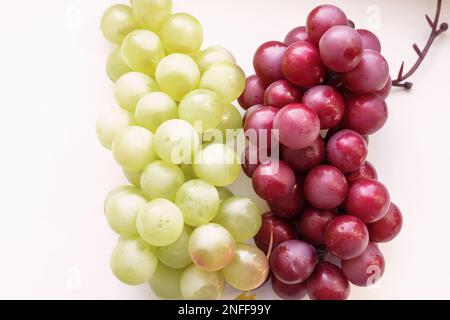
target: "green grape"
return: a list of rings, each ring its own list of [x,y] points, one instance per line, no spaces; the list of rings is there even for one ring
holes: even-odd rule
[[[224,290],[224,278],[221,272],[209,272],[201,269],[194,265],[192,265],[184,271],[180,280],[180,288],[183,298],[189,300],[217,300],[221,298]]]
[[[188,164],[182,164],[181,163],[180,168],[183,172],[185,177],[186,182],[187,181],[195,179],[198,179],[198,177],[196,176],[194,171],[192,165]]]
[[[214,92],[209,90],[199,89],[200,90],[195,90],[187,94],[181,101],[179,105],[179,115],[181,119],[185,120],[195,127],[199,133],[200,133],[218,126],[222,118],[223,112],[223,105],[218,95]]]
[[[137,236],[136,222],[136,218],[138,214],[146,204],[147,200],[140,194],[131,192],[120,192],[112,197],[109,201],[106,210],[106,216],[109,225],[113,231],[122,236],[130,237]]]
[[[155,141],[156,151],[160,158],[165,161],[176,164],[191,163],[194,155],[200,144],[200,139],[194,128],[186,121],[178,119],[174,119],[165,122],[156,130],[155,137]]]
[[[135,117],[136,121],[139,125],[144,127],[153,132],[155,132],[160,125],[166,121],[173,119],[178,118],[178,112],[176,103],[170,96],[165,93],[161,92],[153,92],[146,95],[140,99],[136,107],[135,113]]]
[[[136,30],[127,35],[122,44],[121,49],[121,53],[124,60],[131,69],[154,76],[156,68],[159,63],[165,56],[165,52],[162,43],[156,34],[147,30]]]
[[[234,259],[222,272],[227,282],[233,287],[239,290],[248,291],[258,288],[266,281],[269,271],[269,264],[267,258],[263,252],[257,248],[246,244],[238,244],[235,253]]]
[[[142,171],[135,171],[124,169],[123,168],[123,172],[127,180],[134,186],[138,188],[140,188],[140,182]]]
[[[117,194],[123,192],[130,192],[142,195],[142,194],[139,189],[138,189],[135,187],[127,185],[123,185],[125,186],[120,186],[113,189],[105,196],[103,208],[106,215],[106,209],[110,200]]]
[[[156,160],[157,157],[154,146],[154,135],[149,131],[140,127],[131,126],[121,131],[116,137],[113,142],[112,148],[112,152],[115,159],[124,169],[135,171],[141,171],[150,163]]]
[[[247,198],[235,196],[226,200],[222,203],[218,214],[213,221],[214,222],[223,226],[229,231],[238,242],[244,242],[253,238],[258,232],[262,223],[261,212],[255,203],[251,200]]]
[[[211,223],[199,227],[194,230],[189,241],[189,253],[194,263],[200,268],[207,271],[218,271],[224,268],[233,260],[236,244],[234,239],[230,232],[220,225]]]
[[[181,234],[175,242],[167,246],[161,247],[158,248],[158,252],[159,258],[164,264],[172,268],[177,269],[182,269],[188,266],[193,262],[189,254],[188,246],[190,237],[192,233],[192,228],[186,225],[185,225]]]
[[[226,186],[233,183],[239,176],[240,172],[240,166],[237,154],[230,148],[223,144],[215,143],[204,147],[201,151],[197,152],[193,166],[195,172],[198,177],[216,186]]]
[[[113,251],[110,262],[111,269],[115,276],[121,281],[130,285],[139,285],[148,282],[152,277],[158,265],[158,259],[155,253],[155,249],[150,246],[142,240],[138,238],[133,238],[129,239],[125,238],[121,238]]]
[[[168,53],[181,53],[193,56],[199,51],[203,41],[203,29],[199,21],[194,17],[185,13],[178,13],[173,15],[165,22],[160,31],[160,36],[165,48]]]
[[[124,75],[118,79],[115,85],[115,94],[116,100],[120,107],[132,113],[134,113],[137,104],[140,99],[145,95],[150,92],[159,90],[154,79],[142,73],[136,72],[131,72]]]
[[[106,71],[108,76],[111,80],[111,81],[115,82],[123,75],[129,72],[132,72],[131,68],[127,65],[123,59],[121,53],[121,49],[117,48],[112,51],[107,60],[106,67]]]
[[[171,202],[165,199],[155,199],[147,204],[140,212],[137,217],[136,224],[139,235],[148,243],[151,245],[159,247],[168,245],[175,242],[181,234],[184,226],[183,215],[177,206]]]
[[[211,184],[205,181],[194,179],[196,180],[191,180],[182,185],[178,191],[175,198],[175,202],[183,214],[185,223],[191,226],[199,226],[208,223],[214,219],[218,212],[220,204],[219,195],[215,187]]]
[[[100,27],[103,34],[106,39],[111,42],[115,44],[121,44],[125,37],[131,32],[139,28],[138,24],[134,16],[132,8],[130,6],[119,4],[112,6],[106,10],[101,19],[101,23]]]
[[[166,20],[169,18],[172,12],[172,0],[133,0],[132,4],[134,13],[141,26],[147,29],[154,31],[158,31]]]
[[[189,92],[197,88],[200,80],[200,72],[196,63],[190,56],[183,54],[172,54],[162,59],[156,70],[156,80],[158,85],[161,89],[163,91],[170,95],[174,100],[179,101]]]
[[[224,136],[225,138],[228,130],[237,130],[242,128],[243,123],[243,119],[241,114],[237,108],[232,104],[225,104],[224,109],[221,120],[219,124],[216,128],[220,130]]]
[[[134,125],[135,121],[133,115],[125,110],[119,109],[114,109],[103,114],[98,120],[96,126],[96,131],[99,142],[106,148],[110,150],[114,139],[120,131],[130,126]]]
[[[174,269],[164,265],[165,264],[159,262],[157,268],[153,276],[149,282],[149,285],[152,291],[159,297],[163,299],[181,299],[180,280],[184,270],[180,270]]]
[[[230,103],[238,98],[244,90],[246,83],[246,78],[242,69],[233,63],[229,62],[220,62],[213,65],[206,70],[201,78],[200,84],[200,88],[208,89],[216,92],[220,97],[224,103]]]
[[[201,73],[203,73],[211,66],[216,63],[221,62],[226,62],[237,63],[232,53],[225,48],[220,46],[212,46],[198,53],[195,59],[200,69]]]
[[[234,196],[234,194],[228,189],[224,187],[218,187],[216,188],[219,194],[219,199],[221,204],[226,200]]]
[[[172,201],[175,199],[175,195],[179,188],[184,184],[185,180],[182,170],[177,166],[173,164],[162,161],[157,161],[148,165],[144,170],[141,176],[141,188],[145,195],[151,200],[159,198],[163,198]]]

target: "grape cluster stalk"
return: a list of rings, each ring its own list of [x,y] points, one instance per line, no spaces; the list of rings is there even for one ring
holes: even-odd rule
[[[269,264],[265,253],[256,247],[245,243],[256,235],[262,224],[261,211],[251,199],[235,195],[226,187],[236,181],[240,173],[240,162],[237,153],[227,145],[207,138],[242,128],[242,115],[232,103],[241,95],[245,87],[245,75],[230,52],[221,46],[213,46],[202,50],[204,29],[196,18],[186,13],[173,13],[172,0],[132,0],[129,5],[117,4],[107,9],[101,20],[101,31],[107,40],[116,45],[107,60],[106,71],[114,86],[114,96],[119,107],[106,112],[97,122],[97,135],[101,144],[111,152],[130,184],[114,188],[107,196],[104,203],[105,216],[110,228],[120,237],[111,255],[110,266],[113,274],[126,285],[141,285],[147,283],[158,297],[166,299],[220,299],[226,283],[240,291],[254,290],[265,282],[269,271]]]

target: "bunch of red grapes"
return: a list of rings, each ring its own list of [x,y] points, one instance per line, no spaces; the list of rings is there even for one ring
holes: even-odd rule
[[[331,5],[320,5],[309,14],[305,27],[297,27],[287,35],[284,42],[271,41],[259,46],[254,57],[255,75],[248,77],[245,91],[238,101],[246,111],[244,130],[276,132],[281,150],[280,157],[254,163],[249,160],[253,149],[258,151],[257,157],[274,148],[269,144],[247,149],[243,169],[252,180],[255,192],[268,203],[271,212],[264,214],[263,226],[255,238],[256,245],[270,255],[271,279],[274,291],[283,299],[300,299],[308,294],[311,299],[347,299],[350,292],[350,283],[359,286],[373,285],[384,273],[385,261],[377,243],[388,242],[397,236],[402,226],[402,214],[392,201],[385,186],[377,180],[376,169],[366,160],[368,153],[368,137],[382,128],[389,116],[385,100],[392,87],[388,63],[381,54],[380,40],[368,30],[357,30],[341,9]]]

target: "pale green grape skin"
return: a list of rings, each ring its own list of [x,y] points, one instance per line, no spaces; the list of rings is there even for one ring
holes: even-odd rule
[[[113,156],[120,166],[125,169],[135,171],[141,171],[150,163],[156,160],[157,158],[154,145],[154,137],[152,133],[146,129],[134,126],[131,126],[122,130],[116,137],[113,142],[112,149]]]
[[[175,242],[182,233],[184,224],[183,219],[183,215],[177,206],[173,203],[165,199],[155,199],[147,204],[140,212],[137,217],[136,224],[139,235],[149,244],[158,247],[170,245],[170,244]]]
[[[170,16],[172,12],[173,5],[171,0],[133,0],[133,11],[140,25],[145,28],[154,31],[158,31],[164,23]]]
[[[138,125],[144,127],[152,132],[156,132],[157,128],[164,122],[169,120],[178,118],[178,110],[176,102],[168,95],[162,92],[152,92],[147,94],[140,99],[136,107],[135,114],[135,119]]]
[[[199,21],[194,17],[185,13],[176,13],[167,20],[162,27],[159,34],[166,50],[169,53],[181,53],[193,56],[198,53],[203,41],[203,29]]]
[[[177,191],[185,182],[184,174],[180,168],[176,165],[162,161],[155,161],[147,166],[142,172],[140,184],[141,184],[141,189],[148,199],[153,200],[159,198],[163,198],[172,201],[174,200]]]
[[[135,124],[134,118],[132,114],[122,109],[114,109],[103,114],[98,120],[96,126],[96,131],[99,142],[103,145],[106,149],[111,150],[113,141],[116,136],[124,129]]]
[[[126,178],[134,187],[139,188],[140,188],[140,182],[142,171],[135,171],[124,169],[123,168],[123,172]]]
[[[231,52],[225,48],[220,46],[212,46],[200,52],[196,55],[195,60],[199,66],[200,70],[202,74],[211,66],[216,63],[221,62],[225,62],[236,63],[235,58]]]
[[[181,163],[180,168],[183,172],[185,177],[185,180],[188,181],[195,179],[199,179],[198,178],[195,173],[193,168],[192,165],[188,164],[182,164]]]
[[[234,194],[228,188],[222,187],[218,187],[216,188],[219,194],[219,199],[221,205],[225,200],[226,200],[234,196]]]
[[[180,270],[171,268],[159,262],[157,268],[150,281],[149,280],[149,285],[152,291],[159,297],[163,299],[181,299],[180,280],[184,270]]]
[[[149,75],[154,76],[156,68],[159,63],[165,56],[165,52],[162,43],[156,34],[147,30],[136,30],[127,35],[122,44],[121,49],[121,53],[124,60],[130,68],[136,71],[144,73]]]
[[[210,272],[202,270],[196,266],[192,265],[184,271],[180,280],[180,288],[183,298],[189,300],[217,300],[222,297],[224,289],[224,278],[221,272]]]
[[[172,268],[177,269],[183,269],[192,264],[192,260],[190,256],[188,247],[189,243],[189,240],[193,230],[189,225],[185,225],[181,234],[175,242],[167,246],[161,247],[158,248],[158,255],[160,260],[166,265]]]
[[[107,74],[111,81],[115,82],[123,75],[129,72],[132,72],[132,69],[127,65],[123,59],[121,53],[121,49],[117,48],[112,51],[107,60],[106,66],[106,70]]]
[[[257,248],[246,244],[238,244],[236,248],[234,259],[228,266],[224,268],[222,272],[227,282],[233,287],[239,290],[248,291],[258,288],[266,281],[269,271],[269,264],[267,258],[263,252]]]
[[[114,90],[115,92],[115,97],[117,102],[121,108],[132,113],[134,113],[137,104],[142,97],[148,93],[159,90],[157,85],[154,79],[149,76],[139,72],[132,72],[125,74],[116,81]]]
[[[112,43],[120,45],[123,41],[126,36],[131,32],[139,28],[138,23],[134,16],[132,8],[130,6],[119,4],[112,6],[106,10],[101,19],[100,27],[103,34],[106,39]]]
[[[242,128],[243,123],[243,119],[241,114],[237,108],[232,104],[225,104],[224,109],[221,120],[219,124],[216,128],[221,131],[225,139],[227,132],[227,130],[238,130]]]
[[[226,186],[231,184],[239,178],[240,170],[240,166],[237,154],[230,148],[223,144],[218,143],[214,143],[206,146],[201,150],[197,152],[193,166],[195,172],[198,177],[216,186]]]
[[[111,256],[110,264],[112,271],[117,278],[124,283],[130,285],[140,285],[149,281],[152,277],[158,265],[158,259],[155,252],[155,249],[150,246],[141,239],[137,238],[120,238]]]
[[[156,70],[156,80],[160,89],[171,96],[176,101],[181,101],[184,96],[191,91],[197,89],[200,81],[200,72],[198,67],[194,60],[190,56],[183,54],[172,54],[162,59]]]
[[[224,103],[230,103],[240,97],[245,88],[246,82],[245,74],[239,66],[229,62],[220,62],[211,66],[204,72],[200,82],[200,88],[208,89],[216,92],[220,97]]]
[[[160,158],[165,161],[176,164],[191,163],[195,153],[200,145],[200,139],[197,132],[195,130],[188,122],[178,119],[173,119],[166,122],[159,126],[155,134],[155,141],[156,151]]]
[[[209,223],[218,214],[220,203],[219,195],[215,187],[211,184],[205,181],[196,179],[187,182],[181,186],[176,195],[175,200],[176,205],[178,206],[183,214],[185,223],[194,227]]]
[[[108,193],[105,197],[103,206],[105,214],[106,214],[106,209],[109,202],[116,194],[123,192],[130,192],[142,195],[141,191],[135,187],[133,186],[126,185],[122,186],[119,186],[115,188],[108,192]]]
[[[234,196],[221,203],[221,206],[218,214],[213,221],[214,222],[223,226],[231,233],[237,242],[244,242],[253,238],[258,233],[262,223],[261,212],[255,203],[251,200],[247,198],[236,196]]]
[[[217,224],[212,223],[203,225],[195,229],[192,234],[189,241],[189,253],[194,263],[203,270],[210,271],[218,271],[224,268],[233,260],[236,244],[234,238],[227,229]]]
[[[136,222],[136,218],[138,214],[146,204],[147,200],[141,195],[131,192],[120,192],[112,197],[109,201],[106,210],[106,215],[108,223],[112,230],[121,236],[130,237],[137,236]]]
[[[209,90],[199,89],[191,92],[184,96],[179,105],[179,114],[180,118],[188,122],[196,128],[199,133],[206,131],[209,129],[216,128],[219,124],[222,118],[224,108],[222,103],[218,96],[215,92]]]

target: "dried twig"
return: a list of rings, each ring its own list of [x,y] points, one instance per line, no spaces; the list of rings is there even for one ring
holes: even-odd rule
[[[412,45],[414,50],[418,56],[418,58],[416,62],[408,72],[404,75],[404,61],[402,64],[399,71],[397,79],[393,80],[392,85],[397,87],[401,87],[407,89],[411,89],[414,83],[406,81],[409,78],[415,73],[424,60],[426,56],[434,41],[439,35],[448,30],[448,24],[439,22],[441,12],[442,4],[442,0],[437,0],[437,8],[434,21],[427,15],[425,16],[429,26],[431,27],[431,32],[427,43],[423,50],[420,49],[417,44]]]

